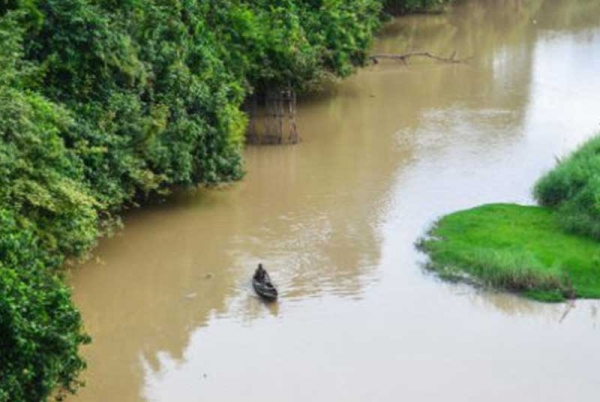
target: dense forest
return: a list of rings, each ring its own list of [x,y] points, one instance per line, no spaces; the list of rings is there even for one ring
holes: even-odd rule
[[[192,0],[0,0],[0,249],[0,401],[41,401],[73,391],[80,385],[76,377],[86,367],[77,348],[89,340],[61,272],[67,261],[84,258],[96,241],[119,223],[119,212],[152,196],[163,195],[175,186],[213,185],[242,178],[242,152],[247,119],[241,108],[244,99],[269,88],[288,85],[301,92],[328,76],[345,77],[366,62],[368,47],[386,9],[403,13],[440,5],[441,1],[423,0],[227,0],[211,2]]]

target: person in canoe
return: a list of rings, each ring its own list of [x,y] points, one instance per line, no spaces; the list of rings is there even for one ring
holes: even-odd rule
[[[260,263],[254,274],[253,279],[253,285],[254,289],[258,295],[270,301],[273,301],[277,299],[278,295],[277,289],[273,285],[267,272]]]
[[[265,280],[267,276],[266,270],[263,267],[261,263],[259,263],[254,275],[254,279],[258,281],[258,282],[265,283]]]

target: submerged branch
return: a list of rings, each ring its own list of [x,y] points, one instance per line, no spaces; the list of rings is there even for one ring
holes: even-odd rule
[[[411,57],[425,57],[433,59],[440,62],[457,64],[460,63],[466,63],[472,59],[472,57],[464,59],[456,59],[456,51],[452,53],[451,57],[443,57],[435,55],[429,52],[423,51],[416,51],[402,54],[376,54],[369,56],[369,59],[373,61],[376,65],[379,61],[379,59],[391,59],[399,61],[403,63],[403,64],[407,64],[407,60]]]

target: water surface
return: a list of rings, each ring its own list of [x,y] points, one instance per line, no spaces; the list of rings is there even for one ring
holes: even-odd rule
[[[597,401],[600,394],[600,320],[597,301],[578,301],[573,304],[542,304],[514,296],[441,281],[421,267],[425,258],[414,249],[414,241],[442,214],[488,202],[531,203],[531,184],[561,157],[600,129],[600,2],[580,0],[466,1],[446,15],[401,18],[390,23],[376,42],[374,52],[399,53],[415,49],[474,58],[468,65],[449,65],[414,59],[409,66],[384,61],[302,103],[297,118],[304,142],[296,146],[247,148],[247,178],[227,189],[178,194],[164,205],[144,208],[127,214],[125,231],[101,242],[96,259],[72,273],[75,297],[94,342],[83,350],[90,366],[84,375],[87,385],[73,401],[377,401]],[[268,307],[255,297],[248,280],[257,262],[263,262],[281,291],[281,301]]]

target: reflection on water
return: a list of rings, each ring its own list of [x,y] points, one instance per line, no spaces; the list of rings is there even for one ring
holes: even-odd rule
[[[560,157],[600,128],[600,2],[590,0],[462,1],[451,14],[401,18],[388,25],[376,45],[376,51],[394,53],[415,50],[474,57],[469,65],[447,65],[412,59],[408,67],[389,61],[368,68],[324,94],[302,103],[298,118],[304,141],[296,147],[249,147],[246,152],[248,174],[244,181],[224,190],[180,193],[166,204],[133,212],[126,218],[126,230],[101,244],[97,252],[99,259],[72,273],[76,299],[95,342],[84,350],[90,364],[85,376],[88,384],[73,401],[187,401],[208,400],[291,401],[438,400],[441,393],[449,400],[524,401],[597,400],[599,301],[549,305],[442,281],[421,269],[423,258],[412,244],[437,217],[447,212],[493,201],[531,202],[530,189],[536,178]],[[263,261],[282,294],[279,303],[266,305],[253,294],[249,279],[257,263]]]

